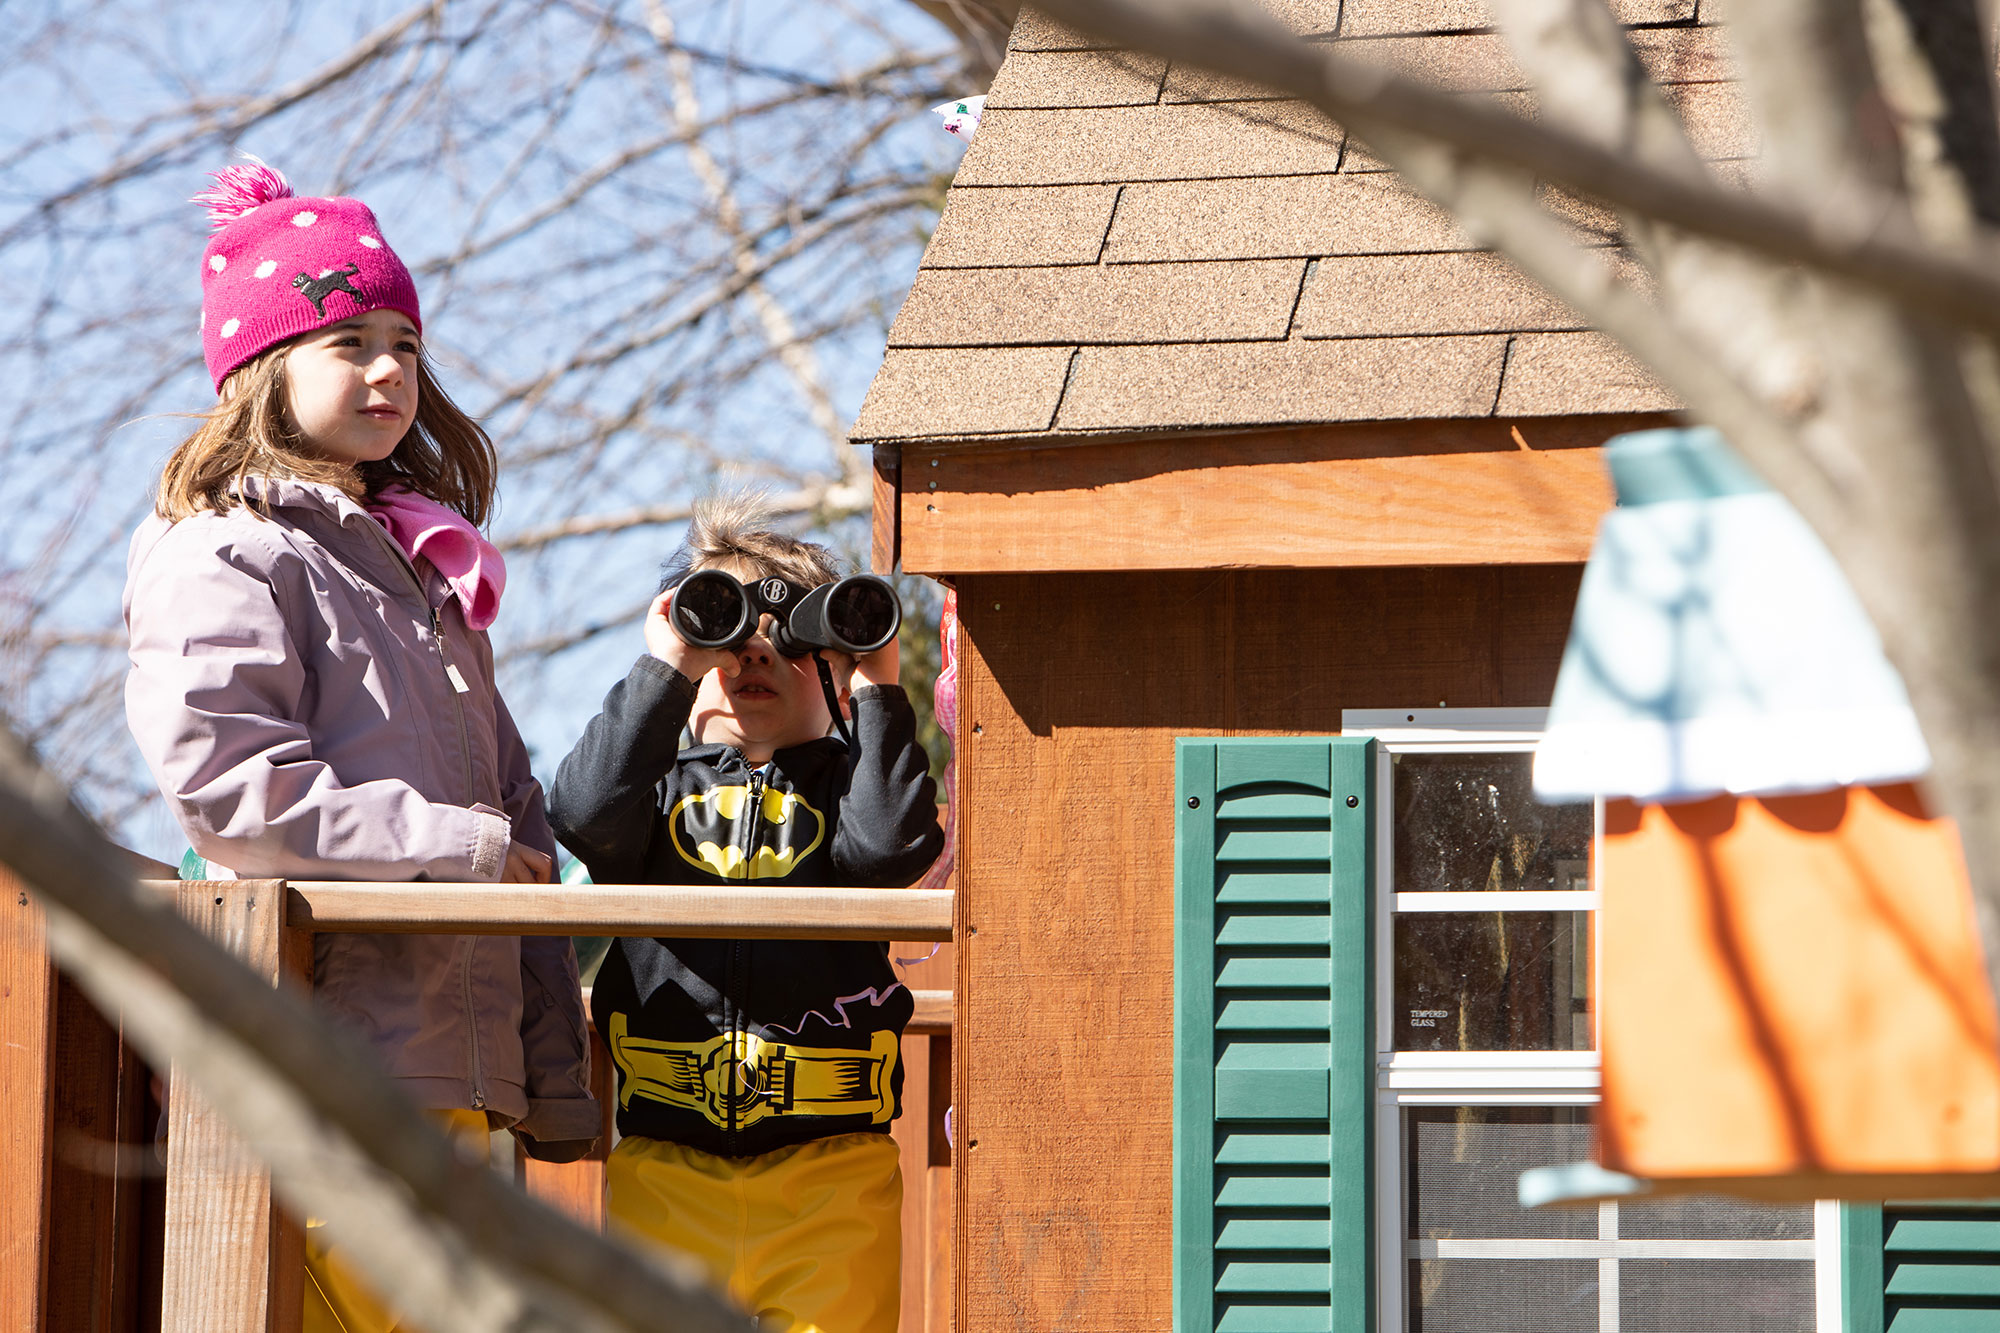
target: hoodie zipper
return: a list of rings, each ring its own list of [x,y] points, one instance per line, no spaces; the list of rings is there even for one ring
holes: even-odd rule
[[[744,1067],[743,1054],[747,1046],[747,1024],[744,1020],[747,998],[744,961],[745,943],[739,939],[733,943],[729,987],[733,1010],[730,1025],[732,1055],[735,1060],[734,1080],[740,1090],[751,1086]],[[751,769],[749,780],[749,808],[741,850],[744,856],[743,879],[749,881],[762,823],[762,798],[772,765]],[[738,1098],[731,1097],[728,1137],[732,1157],[738,1145]]]

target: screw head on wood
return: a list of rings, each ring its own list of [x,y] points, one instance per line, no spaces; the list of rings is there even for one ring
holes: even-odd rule
[[[1191,809],[1197,809],[1200,805],[1200,798],[1197,796],[1189,796],[1186,800],[1187,807]]]
[[[1358,796],[1350,795],[1346,799],[1346,804],[1350,809],[1358,807]]]

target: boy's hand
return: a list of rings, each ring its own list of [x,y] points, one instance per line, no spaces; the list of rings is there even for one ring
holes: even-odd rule
[[[741,670],[738,655],[733,652],[692,647],[682,640],[672,625],[670,610],[674,590],[669,589],[654,599],[646,613],[643,626],[646,645],[650,654],[672,666],[690,681],[698,682],[709,670],[719,670],[725,677],[735,677]]]
[[[831,665],[834,682],[844,697],[856,687],[899,683],[900,655],[899,639],[892,638],[890,642],[874,652],[856,658],[835,650],[822,650],[822,655]]]

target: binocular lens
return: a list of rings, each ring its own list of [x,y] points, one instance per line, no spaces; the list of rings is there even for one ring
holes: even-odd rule
[[[855,575],[808,591],[777,576],[746,585],[725,571],[709,569],[690,574],[675,590],[670,612],[677,634],[692,647],[733,650],[749,639],[766,613],[775,621],[771,631],[773,645],[788,657],[800,657],[824,647],[859,655],[881,648],[893,639],[901,622],[901,608],[893,586],[875,575]]]
[[[879,579],[845,579],[828,600],[826,621],[836,643],[863,652],[882,646],[893,636],[900,622],[900,610],[892,587]]]
[[[746,609],[744,591],[737,581],[725,575],[718,577],[711,571],[700,571],[683,582],[676,591],[671,608],[677,629],[687,641],[698,646],[725,646],[732,640],[744,624]]]

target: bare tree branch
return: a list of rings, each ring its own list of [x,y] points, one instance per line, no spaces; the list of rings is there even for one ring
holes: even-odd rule
[[[689,161],[713,205],[722,234],[728,239],[734,269],[743,280],[742,293],[750,302],[767,340],[806,401],[811,419],[831,446],[842,477],[851,489],[859,489],[863,467],[846,437],[845,424],[835,409],[818,358],[811,345],[800,340],[790,315],[755,271],[762,267],[728,178],[699,135],[690,133],[687,146]],[[666,54],[675,127],[685,133],[702,119],[689,56],[673,49],[674,21],[661,0],[646,0],[649,27]]]
[[[30,226],[43,223],[70,206],[129,177],[146,171],[204,141],[230,141],[259,123],[352,76],[395,47],[413,27],[427,18],[435,20],[441,12],[441,0],[427,0],[380,27],[333,61],[272,94],[247,101],[218,116],[207,108],[196,108],[197,124],[163,142],[150,144],[125,155],[92,176],[40,201],[35,211],[0,234],[0,249],[12,243]]]

